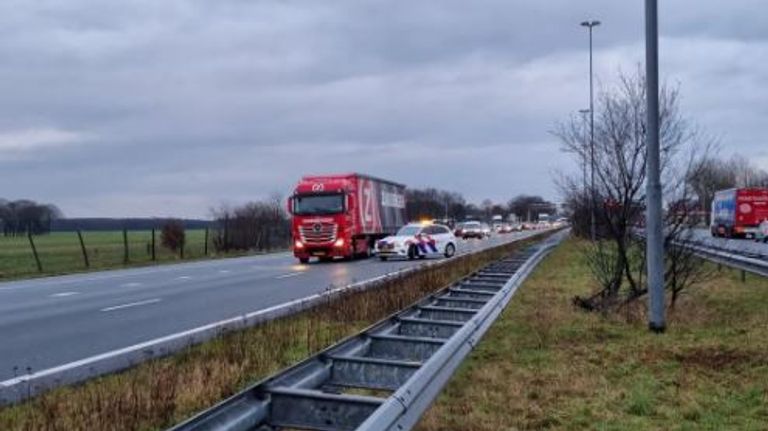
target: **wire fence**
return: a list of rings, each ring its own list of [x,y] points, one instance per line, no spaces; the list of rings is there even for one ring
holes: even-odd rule
[[[184,246],[177,251],[161,246],[160,229],[151,230],[83,231],[55,232],[46,235],[0,236],[0,280],[40,275],[51,275],[97,269],[104,269],[202,258],[216,255],[212,242],[212,233],[207,229],[186,230]]]

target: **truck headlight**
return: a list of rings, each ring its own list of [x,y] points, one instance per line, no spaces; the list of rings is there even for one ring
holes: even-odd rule
[[[296,249],[300,249],[304,248],[304,244],[299,240],[296,240],[294,244],[294,246]]]
[[[345,242],[343,238],[339,238],[334,242],[334,246],[337,247],[343,247],[345,243]]]

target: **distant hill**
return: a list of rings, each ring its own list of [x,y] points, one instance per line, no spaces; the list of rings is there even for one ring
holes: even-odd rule
[[[51,231],[73,231],[77,229],[91,231],[104,231],[128,229],[129,230],[148,230],[154,228],[160,228],[164,222],[169,219],[163,218],[62,218],[51,221]],[[209,220],[189,219],[181,219],[186,229],[202,229],[213,226],[214,222]]]

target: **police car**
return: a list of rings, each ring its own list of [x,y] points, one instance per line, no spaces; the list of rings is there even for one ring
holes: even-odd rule
[[[446,225],[427,223],[411,223],[402,227],[395,235],[384,238],[376,242],[376,253],[383,262],[391,257],[399,257],[411,259],[437,256],[452,257],[456,252],[456,238],[450,229]]]

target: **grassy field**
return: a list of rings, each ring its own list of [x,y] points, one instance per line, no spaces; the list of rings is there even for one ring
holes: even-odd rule
[[[43,269],[42,274],[38,271],[30,244],[26,236],[16,237],[0,237],[0,281],[44,275],[53,275],[91,270],[107,269],[124,267],[124,248],[122,231],[96,231],[82,233],[91,267],[86,269],[78,237],[76,232],[59,232],[33,237]],[[151,245],[151,231],[128,231],[129,266],[152,264]],[[184,260],[204,258],[205,230],[186,230],[186,244],[184,252]],[[157,263],[180,262],[179,252],[174,253],[160,245],[160,234],[158,229],[155,240]],[[209,257],[215,253],[209,240]]]
[[[569,241],[544,262],[524,285],[506,310],[419,425],[418,431],[494,430],[768,430],[768,280],[750,276],[743,285],[736,271],[723,270],[705,283],[692,289],[670,315],[668,332],[662,335],[651,334],[646,328],[643,303],[612,317],[588,314],[574,308],[570,301],[573,296],[591,291],[595,285],[578,254],[578,242]]]
[[[57,389],[21,405],[0,409],[0,431],[112,430],[117,431],[163,429],[220,400],[241,388],[299,360],[401,309],[452,281],[473,271],[531,242],[527,240],[466,256],[457,257],[449,267],[432,268],[393,280],[374,290],[351,294],[301,314],[242,331],[235,332],[191,348],[174,356],[148,362],[125,372],[92,380],[82,385]]]

